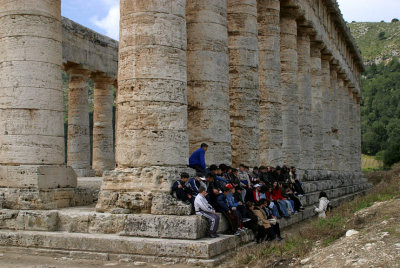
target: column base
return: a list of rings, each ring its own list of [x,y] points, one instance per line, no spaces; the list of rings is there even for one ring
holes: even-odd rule
[[[191,205],[179,201],[172,197],[170,193],[172,184],[175,180],[179,179],[182,172],[194,173],[192,169],[183,167],[167,167],[154,166],[143,168],[121,168],[110,171],[104,173],[104,177],[96,208],[97,212],[108,212],[117,214],[124,213],[143,213],[161,215],[190,215],[192,210]]]

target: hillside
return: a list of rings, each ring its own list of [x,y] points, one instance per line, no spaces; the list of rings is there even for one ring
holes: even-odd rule
[[[378,23],[374,22],[353,22],[348,24],[352,34],[362,52],[363,58],[366,65],[371,65],[374,61],[377,65],[383,61],[387,63],[395,56],[400,56],[400,22],[395,20],[391,23],[381,22]]]

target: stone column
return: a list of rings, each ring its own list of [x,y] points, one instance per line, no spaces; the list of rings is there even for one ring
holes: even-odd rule
[[[297,37],[298,65],[298,79],[299,101],[299,117],[300,139],[300,161],[298,165],[298,169],[309,170],[313,168],[312,124],[312,116],[311,112],[312,106],[311,77],[310,38],[309,31],[306,29],[299,28]]]
[[[353,92],[354,87],[350,87],[349,90],[350,97],[349,102],[349,113],[350,133],[349,137],[350,139],[350,144],[349,148],[350,154],[350,171],[353,172],[357,171],[357,167],[356,141],[357,131],[355,113],[356,115],[356,97]]]
[[[356,145],[355,143],[356,148],[355,151],[356,153],[355,158],[356,164],[355,169],[356,167],[356,172],[360,172],[362,171],[361,148],[361,117],[360,108],[361,98],[359,97],[357,97],[356,104],[355,123],[356,133],[355,131],[356,139],[355,137]]]
[[[343,119],[341,123],[342,123],[343,127],[343,143],[344,165],[344,171],[349,171],[350,169],[349,165],[351,160],[350,159],[350,131],[349,110],[349,98],[350,98],[349,94],[348,81],[344,81],[343,94]]]
[[[0,176],[0,196],[4,199],[3,207],[17,209],[44,209],[55,208],[67,205],[72,198],[73,188],[70,193],[65,192],[62,201],[55,196],[62,190],[54,188],[68,188],[76,186],[76,176],[72,169],[65,166],[63,116],[64,118],[62,82],[61,78],[62,48],[60,1],[36,0],[0,0]]]
[[[339,103],[338,87],[337,82],[338,81],[337,74],[337,67],[335,62],[331,62],[330,67],[330,108],[331,114],[330,118],[331,124],[332,158],[332,170],[337,171],[339,170],[339,161],[338,157],[339,151],[339,140],[338,119],[339,111],[338,107]]]
[[[345,141],[344,143],[345,137],[344,138],[345,130],[345,126],[344,122],[345,118],[344,105],[344,81],[341,75],[338,72],[337,85],[337,93],[338,91],[337,100],[338,122],[338,136],[339,144],[337,153],[336,157],[338,158],[338,167],[339,171],[345,171],[346,160],[345,159]]]
[[[324,170],[332,170],[332,156],[333,158],[332,149],[332,137],[331,133],[332,129],[331,126],[332,122],[331,118],[332,114],[331,107],[331,81],[330,60],[330,56],[324,56],[323,54],[321,63],[322,77],[323,102],[322,109],[322,122],[323,144],[322,148],[323,152],[323,166]]]
[[[230,104],[230,124],[232,144],[232,165],[238,167],[242,162],[252,166],[259,166],[259,119],[260,115],[259,110],[258,69],[257,12],[257,0],[228,0],[227,5],[228,36],[229,46],[229,74],[230,90],[229,94]]]
[[[186,167],[188,159],[186,72],[186,45],[185,0],[150,1],[146,0],[121,0],[121,10],[119,56],[116,127],[116,142],[115,155],[117,168],[110,172],[105,172],[96,211],[110,211],[114,213],[189,214],[191,210],[190,206],[177,201],[169,194],[172,183]]]
[[[78,66],[72,66],[67,68],[69,76],[68,107],[68,128],[67,151],[67,162],[75,171],[79,177],[89,177],[94,175],[92,168],[91,170],[90,156],[90,143],[89,122],[88,83],[89,71],[81,68]]]
[[[282,146],[283,139],[282,118],[282,102],[281,79],[280,44],[280,0],[257,0],[258,18],[258,30],[259,64],[258,72],[259,80],[260,102],[260,119],[259,123],[260,135],[260,163],[263,165],[282,165],[283,161]]]
[[[188,108],[188,131],[189,137],[190,153],[199,148],[201,143],[206,142],[209,146],[206,156],[206,164],[219,164],[221,163],[230,164],[232,160],[229,105],[229,61],[228,56],[227,5],[226,0],[188,0],[186,10],[187,36],[187,41],[188,47],[187,52]]]
[[[323,120],[323,101],[324,103],[323,95],[322,72],[321,57],[321,53],[322,43],[312,43],[311,50],[311,76],[312,84],[311,82],[312,90],[312,126],[313,140],[312,144],[314,152],[314,170],[322,170],[324,161],[323,160],[323,132],[322,128]]]
[[[112,84],[114,83],[115,79],[99,74],[91,76],[94,83],[94,102],[93,125],[93,140],[92,163],[92,168],[94,169],[97,176],[102,176],[103,171],[114,169],[115,165],[114,157],[113,126],[113,105],[114,101],[113,99]]]
[[[298,166],[300,159],[300,136],[298,115],[299,109],[299,101],[297,81],[298,73],[297,33],[297,25],[295,17],[290,14],[282,13],[280,24],[281,32],[281,67],[282,83],[281,87],[282,93],[282,113],[283,135],[283,145],[282,147],[284,162],[287,166]]]

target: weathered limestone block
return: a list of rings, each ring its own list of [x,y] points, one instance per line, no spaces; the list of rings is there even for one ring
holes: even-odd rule
[[[209,146],[206,156],[206,163],[210,164],[231,163],[231,143],[229,109],[229,71],[227,19],[227,5],[226,0],[215,1],[213,0],[192,0],[187,2],[186,11],[187,33],[187,41],[188,47],[187,51],[188,99],[188,119],[189,147],[191,152],[199,148],[201,143],[206,142]]]
[[[82,69],[78,66],[72,66],[67,69],[69,75],[68,110],[68,132],[67,161],[68,165],[74,168],[75,172],[81,177],[90,177],[93,173],[90,162],[90,146],[89,123],[89,114],[88,91],[89,90],[88,79],[89,71]]]
[[[59,166],[55,165],[42,165],[44,166],[34,165],[12,166],[0,165],[0,187],[21,188],[51,189],[58,188],[73,188],[77,186],[76,174],[72,168],[62,165]]]
[[[258,67],[257,14],[257,0],[227,0],[227,7],[228,34],[229,48],[229,74],[230,90],[229,94],[230,104],[230,126],[232,143],[232,166],[238,166],[243,163],[253,166],[259,165],[259,110]]]
[[[338,123],[339,111],[338,107],[339,103],[338,87],[337,82],[337,70],[336,65],[331,63],[330,68],[330,110],[331,115],[330,119],[331,125],[331,130],[332,152],[332,170],[339,170],[339,128]]]
[[[298,31],[297,41],[298,63],[298,79],[299,101],[299,117],[300,139],[300,161],[297,166],[299,169],[308,170],[313,168],[313,148],[312,115],[311,111],[312,107],[311,73],[311,68],[310,35],[307,29],[300,29]]]
[[[361,119],[360,106],[361,98],[357,98],[356,111],[356,115],[355,113],[356,120],[355,124],[357,132],[356,133],[356,153],[355,160],[357,164],[356,168],[356,172],[360,172],[360,174],[362,169],[361,164]]]
[[[331,131],[332,133],[331,123],[332,125],[331,116],[331,89],[330,91],[331,86],[330,75],[331,77],[330,70],[330,63],[328,58],[324,55],[322,55],[321,65],[322,83],[323,96],[322,115],[322,121],[323,143],[322,152],[323,160],[323,168],[326,170],[332,170],[332,138]]]
[[[283,164],[282,147],[283,138],[282,119],[282,102],[281,79],[280,44],[280,0],[257,0],[257,5],[258,15],[257,19],[258,23],[258,42],[259,64],[258,72],[259,80],[260,104],[260,117],[259,121],[260,137],[260,164],[265,165],[272,165],[274,166]]]
[[[300,136],[298,115],[299,111],[299,95],[297,82],[298,72],[297,34],[297,24],[295,16],[290,14],[286,14],[282,16],[280,21],[281,37],[281,67],[282,83],[281,87],[282,93],[282,113],[283,135],[283,143],[282,147],[284,162],[287,166],[296,166],[300,161]]]
[[[314,169],[319,170],[323,170],[323,132],[322,128],[323,122],[323,86],[322,77],[321,56],[321,52],[322,44],[314,42],[311,47],[311,60],[312,90],[312,128],[313,138],[314,164]]]
[[[93,124],[93,142],[92,167],[98,176],[102,175],[103,171],[107,170],[111,170],[115,167],[114,154],[113,129],[113,102],[114,104],[112,89],[112,85],[115,80],[100,74],[92,76],[94,83],[94,101]]]

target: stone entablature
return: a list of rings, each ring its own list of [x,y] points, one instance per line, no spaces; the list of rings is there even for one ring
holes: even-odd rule
[[[91,72],[98,72],[102,73],[106,76],[116,79],[118,67],[118,42],[110,38],[100,34],[77,23],[64,17],[62,19],[62,54],[63,64],[73,63],[81,65],[81,68],[85,69]]]

